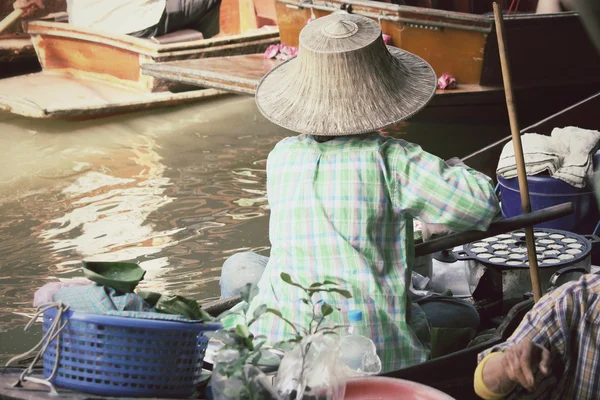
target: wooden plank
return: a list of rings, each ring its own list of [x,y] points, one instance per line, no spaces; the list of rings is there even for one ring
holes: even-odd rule
[[[149,93],[93,79],[88,79],[50,72],[42,72],[35,74],[27,75],[4,79],[0,81],[0,109],[23,116],[37,118],[73,118],[82,119],[152,108],[177,105],[214,97],[224,93],[213,89],[203,89],[177,93],[166,92],[154,93]]]
[[[198,86],[216,88],[230,91],[234,93],[253,94],[260,79],[281,61],[274,60],[265,60],[262,54],[251,54],[238,56],[201,59],[142,65],[142,73],[163,79],[172,79],[179,82]]]
[[[178,61],[166,63],[148,64],[142,65],[142,74],[163,78],[200,86],[214,87],[209,84],[214,82],[224,89],[224,85],[229,85],[226,90],[238,93],[254,93],[254,89],[262,77],[273,68],[282,62],[277,60],[265,60],[262,54],[251,54],[238,56]],[[436,98],[441,96],[452,102],[453,98],[478,93],[497,93],[502,92],[502,87],[488,87],[475,84],[460,84],[455,90],[438,90]],[[480,103],[481,99],[474,101]]]

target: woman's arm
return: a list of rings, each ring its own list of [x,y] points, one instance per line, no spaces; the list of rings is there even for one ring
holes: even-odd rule
[[[401,141],[395,149],[392,170],[394,193],[394,199],[399,209],[410,214],[426,224],[441,224],[453,231],[478,230],[486,230],[490,223],[499,213],[499,204],[490,178],[453,159],[448,163],[438,157],[424,151],[416,144]],[[452,166],[448,164],[457,164]]]

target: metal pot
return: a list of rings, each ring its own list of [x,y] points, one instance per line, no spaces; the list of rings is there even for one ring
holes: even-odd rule
[[[465,245],[462,250],[455,253],[457,259],[466,261],[466,276],[471,293],[475,300],[490,299],[503,299],[522,298],[524,293],[532,291],[527,250],[524,230],[518,230],[510,233],[498,235]],[[541,229],[534,229],[540,280],[544,292],[550,288],[551,277],[558,271],[566,267],[580,268],[588,272],[591,270],[591,252],[593,244],[600,242],[600,238],[593,235],[578,235],[565,230]]]

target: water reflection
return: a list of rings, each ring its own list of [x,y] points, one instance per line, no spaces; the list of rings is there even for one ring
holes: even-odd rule
[[[44,122],[0,116],[0,129],[8,133],[0,140],[9,150],[0,162],[0,254],[2,258],[0,278],[0,298],[5,299],[0,306],[0,361],[26,348],[21,330],[32,311],[31,304],[35,290],[47,281],[77,279],[81,277],[81,260],[135,260],[148,272],[140,286],[154,290],[173,292],[202,299],[215,298],[218,294],[218,280],[223,260],[234,252],[248,250],[268,253],[268,227],[264,169],[268,152],[286,133],[257,118],[253,102],[242,96],[225,101],[171,110],[89,122]]]

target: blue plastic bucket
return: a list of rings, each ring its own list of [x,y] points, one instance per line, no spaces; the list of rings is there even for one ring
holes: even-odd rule
[[[533,211],[567,202],[572,202],[574,210],[573,214],[537,225],[535,226],[541,228],[558,229],[580,234],[592,234],[600,218],[598,207],[594,191],[587,188],[581,189],[574,187],[563,181],[547,176],[537,175],[527,177],[531,206]],[[504,218],[514,217],[522,214],[521,201],[518,182],[518,178],[506,179],[498,176],[501,200],[501,211]]]
[[[201,377],[204,355],[209,341],[204,332],[218,330],[222,325],[131,318],[92,314],[80,312],[66,311],[62,316],[62,321],[68,321],[67,326],[60,332],[58,346],[56,338],[51,342],[43,356],[43,371],[45,377],[49,377],[58,361],[58,367],[52,382],[61,387],[106,396],[157,397],[188,397],[193,394]],[[56,309],[52,308],[44,312],[43,333],[47,332],[56,316]]]

